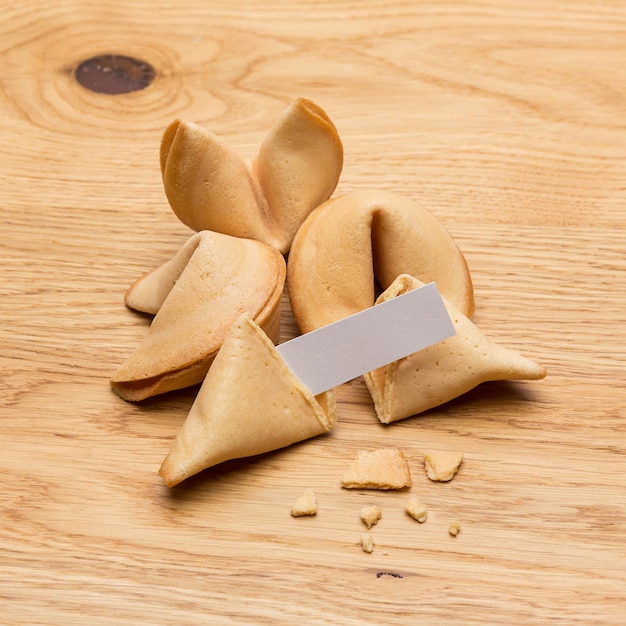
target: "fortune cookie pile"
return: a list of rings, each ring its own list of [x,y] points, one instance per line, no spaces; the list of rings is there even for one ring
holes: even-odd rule
[[[165,129],[159,150],[164,192],[175,215],[195,232],[169,261],[135,280],[124,296],[128,307],[154,316],[146,336],[110,379],[111,388],[126,401],[139,401],[176,389],[202,384],[188,415],[159,471],[165,483],[170,487],[209,467],[228,460],[268,452],[331,431],[337,420],[333,389],[314,396],[290,370],[275,347],[279,339],[281,304],[285,283],[294,318],[304,334],[433,281],[437,285],[457,333],[453,337],[370,372],[364,376],[377,417],[384,425],[432,409],[489,380],[537,380],[547,375],[543,366],[491,341],[470,321],[474,310],[473,286],[465,257],[450,234],[431,212],[394,193],[366,190],[333,197],[343,166],[343,147],[336,128],[324,109],[302,97],[291,103],[268,132],[253,160],[246,163],[224,140],[194,124],[176,120]]]

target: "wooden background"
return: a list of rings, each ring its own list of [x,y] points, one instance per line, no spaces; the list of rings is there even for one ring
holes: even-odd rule
[[[626,610],[626,415],[624,386],[626,334],[626,4],[618,1],[309,1],[179,0],[141,1],[0,0],[0,474],[0,621],[4,624],[517,624],[624,624]],[[158,146],[164,126],[176,117],[204,124],[249,157],[287,103],[299,95],[312,98],[334,119],[344,143],[345,165],[337,193],[370,188],[395,190],[430,208],[444,222],[466,254],[476,288],[476,323],[489,336],[546,364],[550,375],[541,382],[488,384],[430,413],[385,428],[378,424],[362,379],[337,389],[339,425],[331,435],[260,457],[210,469],[170,493],[156,472],[195,396],[192,389],[133,406],[112,395],[107,379],[145,334],[148,320],[124,308],[123,292],[138,275],[169,258],[190,234],[167,207],[159,175]],[[341,491],[339,480],[357,448],[401,446],[411,461],[413,488],[429,508],[429,520],[420,526],[402,512],[408,494]],[[82,60],[103,53],[127,54],[153,64],[158,76],[147,89],[124,95],[95,94],[76,84],[73,71]],[[463,468],[450,484],[428,483],[420,463],[423,449],[464,451]],[[372,555],[361,552],[359,508],[377,502],[383,509]],[[306,486],[318,491],[319,513],[316,518],[290,518],[290,505]],[[283,338],[296,333],[285,301]],[[448,524],[457,519],[463,526],[458,538],[447,535]]]

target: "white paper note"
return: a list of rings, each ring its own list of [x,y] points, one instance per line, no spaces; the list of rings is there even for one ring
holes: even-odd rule
[[[277,346],[278,352],[297,377],[316,395],[353,379],[365,373],[439,342],[455,334],[455,329],[434,282],[393,298],[348,317],[286,342]]]

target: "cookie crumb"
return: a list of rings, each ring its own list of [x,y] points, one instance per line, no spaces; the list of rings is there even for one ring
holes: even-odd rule
[[[423,458],[426,472],[429,479],[433,481],[439,481],[446,482],[452,480],[459,468],[463,460],[463,453],[459,452],[448,452],[432,451],[423,453]]]
[[[461,529],[461,525],[457,522],[453,522],[455,523],[450,524],[448,531],[451,536],[456,537],[460,531]]]
[[[427,519],[427,511],[425,507],[417,497],[413,497],[409,499],[406,505],[406,511],[409,515],[420,523],[424,523]]]
[[[313,516],[317,514],[317,503],[316,492],[311,489],[307,489],[302,494],[294,503],[291,509],[291,515],[295,517],[304,516]]]
[[[381,508],[377,505],[373,504],[374,505],[365,506],[361,509],[360,513],[360,517],[369,530],[373,526],[380,520],[382,516],[382,512]]]
[[[370,553],[373,551],[374,545],[373,536],[369,533],[362,533],[361,536],[360,544],[362,548],[363,552]]]

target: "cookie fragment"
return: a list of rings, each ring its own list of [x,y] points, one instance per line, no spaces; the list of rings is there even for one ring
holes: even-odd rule
[[[401,489],[410,487],[412,482],[408,465],[405,455],[401,450],[393,448],[381,448],[373,450],[360,450],[352,463],[342,477],[342,488],[378,489],[382,490]]]
[[[420,523],[424,523],[427,519],[427,512],[426,508],[420,500],[416,497],[411,497],[408,501],[405,509],[409,516],[410,516],[416,520]]]
[[[449,527],[448,531],[451,536],[456,537],[460,531],[461,529],[461,525],[457,522],[453,522]]]
[[[313,516],[317,514],[317,503],[316,492],[311,489],[306,489],[297,499],[294,503],[291,509],[291,515],[295,517],[304,516]]]
[[[460,452],[434,451],[423,453],[424,464],[427,475],[430,480],[446,482],[451,480],[458,470],[463,460],[463,453]]]
[[[363,522],[369,530],[373,526],[380,520],[382,516],[382,510],[378,505],[374,504],[372,505],[364,506],[360,512],[360,517]]]
[[[374,545],[373,536],[369,533],[362,533],[361,536],[360,544],[362,548],[363,552],[370,553],[373,551]]]

